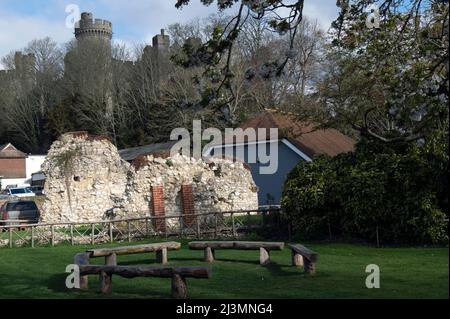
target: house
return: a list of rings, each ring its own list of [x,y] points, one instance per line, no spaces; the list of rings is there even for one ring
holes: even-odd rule
[[[45,155],[28,155],[19,150],[13,145],[8,143],[0,146],[0,188],[4,188],[9,185],[17,185],[30,184],[31,180],[32,174],[41,171],[41,166],[45,159]]]
[[[313,160],[315,156],[322,155],[335,156],[341,153],[354,151],[355,141],[334,129],[315,129],[313,124],[299,121],[294,114],[281,112],[276,110],[268,110],[250,119],[241,126],[242,130],[251,129],[266,129],[266,136],[258,137],[245,136],[239,138],[226,136],[221,144],[212,146],[204,152],[203,156],[216,156],[220,148],[223,155],[238,158],[246,163],[250,168],[255,182],[259,189],[258,195],[259,205],[276,205],[280,204],[283,187],[287,175],[299,162],[304,161],[308,162]],[[261,151],[277,161],[276,171],[269,174],[262,173],[261,168],[268,165],[258,159],[254,161],[249,159],[250,149],[259,155]],[[278,133],[271,133],[269,129],[278,129]],[[237,152],[238,146],[243,151]]]

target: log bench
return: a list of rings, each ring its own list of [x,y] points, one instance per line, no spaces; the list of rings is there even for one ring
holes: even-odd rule
[[[306,273],[311,274],[315,274],[316,268],[315,264],[318,260],[319,256],[317,253],[312,251],[306,247],[300,244],[288,244],[289,248],[291,249],[292,257],[292,266],[302,267],[303,266]]]
[[[101,293],[108,294],[112,292],[112,276],[117,275],[125,278],[146,277],[155,277],[172,278],[171,285],[171,294],[172,298],[183,299],[187,298],[187,285],[186,278],[209,279],[212,274],[210,267],[198,266],[127,266],[105,265],[90,265],[89,262],[90,253],[86,252],[78,254],[74,257],[74,262],[78,265],[80,272],[80,289],[84,290],[88,289],[88,275],[99,275],[100,287]]]
[[[213,262],[215,258],[215,250],[220,249],[227,249],[250,250],[260,250],[260,265],[267,265],[270,261],[270,256],[269,252],[272,250],[281,250],[285,247],[283,242],[263,242],[241,241],[195,241],[188,243],[189,249],[196,250],[204,250],[204,260],[207,262]]]
[[[126,246],[109,248],[93,249],[85,251],[90,254],[90,258],[97,257],[105,257],[105,265],[116,266],[117,264],[117,256],[122,255],[135,254],[151,252],[156,252],[156,256],[157,262],[165,265],[168,261],[167,250],[180,250],[181,244],[177,242],[165,242],[163,243],[157,243],[128,246]]]

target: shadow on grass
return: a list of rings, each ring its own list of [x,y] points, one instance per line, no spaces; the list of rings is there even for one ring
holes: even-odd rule
[[[144,266],[157,266],[162,264],[158,263],[157,263],[156,259],[155,259],[147,258],[149,259],[144,259],[129,261],[122,261],[118,260],[117,262],[118,266],[131,266],[135,265]]]
[[[261,266],[266,268],[271,274],[271,275],[278,276],[284,276],[282,277],[291,276],[297,276],[295,277],[301,276],[303,277],[308,276],[304,270],[300,268],[295,269],[299,271],[287,271],[283,269],[287,268],[291,269],[290,270],[295,267],[289,266],[285,266],[275,262],[271,261],[267,265]]]
[[[124,288],[124,281],[122,280],[114,286],[113,283],[113,292],[110,294],[102,294],[100,291],[99,281],[98,276],[89,276],[89,289],[84,291],[83,290],[69,289],[65,286],[65,281],[68,274],[62,273],[64,274],[54,274],[49,279],[48,289],[56,293],[63,293],[72,299],[90,299],[94,298],[99,299],[117,298],[162,299],[170,299],[170,280],[167,281],[167,293],[159,291],[155,291],[152,288],[152,278],[145,278],[148,280],[148,284],[144,286],[127,285]],[[113,282],[119,278],[124,279],[119,276],[113,276]],[[132,279],[126,279],[126,281],[132,281]]]
[[[66,286],[65,283],[66,279],[69,274],[67,273],[60,273],[62,274],[57,274],[51,275],[48,279],[48,289],[52,290],[54,292],[60,292],[66,293],[70,291]]]

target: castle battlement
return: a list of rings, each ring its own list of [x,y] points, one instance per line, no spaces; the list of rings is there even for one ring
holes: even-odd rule
[[[80,39],[90,37],[104,38],[106,40],[112,40],[113,30],[112,24],[110,21],[101,19],[94,19],[92,13],[85,12],[81,14],[81,20],[76,24],[75,31],[75,38]]]

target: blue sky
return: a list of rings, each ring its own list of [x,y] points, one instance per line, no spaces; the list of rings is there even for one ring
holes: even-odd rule
[[[18,50],[26,46],[28,42],[34,39],[49,36],[61,44],[68,42],[73,38],[73,30],[66,27],[65,22],[68,15],[65,10],[68,5],[77,4],[82,12],[87,11],[94,13],[94,18],[100,18],[109,20],[113,22],[114,40],[131,46],[135,43],[150,42],[151,38],[163,28],[172,23],[179,22],[187,22],[196,18],[203,18],[216,11],[216,6],[205,7],[197,0],[192,0],[190,5],[179,10],[174,7],[176,0],[0,0],[0,58],[12,50]],[[337,15],[336,0],[306,0],[304,14],[309,17],[317,19],[326,29]]]

